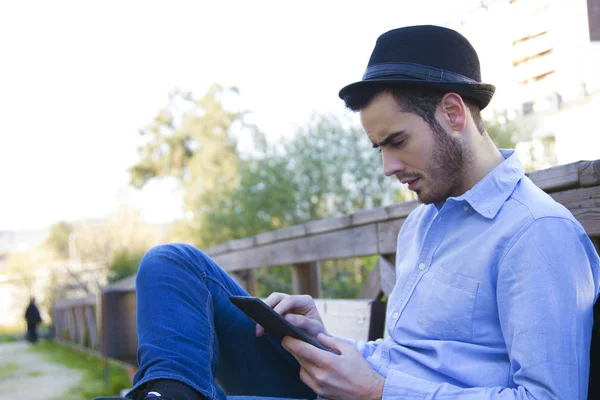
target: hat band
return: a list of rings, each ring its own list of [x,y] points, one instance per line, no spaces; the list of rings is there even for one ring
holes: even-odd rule
[[[470,78],[464,76],[460,74],[437,68],[419,64],[409,63],[387,63],[383,64],[375,64],[367,67],[362,79],[367,80],[388,76],[398,75],[402,75],[423,80],[441,82],[477,84],[478,82]]]

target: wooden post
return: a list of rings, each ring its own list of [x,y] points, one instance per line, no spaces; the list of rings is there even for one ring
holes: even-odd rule
[[[257,291],[256,284],[255,274],[253,268],[248,270],[242,270],[233,272],[234,279],[252,296],[256,296]]]
[[[379,268],[381,287],[382,290],[386,296],[390,295],[394,287],[396,282],[395,265],[395,253],[393,254],[383,255],[378,259],[377,266],[375,266]]]
[[[86,342],[86,326],[84,317],[83,312],[83,308],[86,306],[82,304],[78,304],[73,308],[75,319],[76,333],[76,337],[75,342],[81,346],[85,346]]]
[[[320,277],[319,266],[317,262],[309,262],[307,263],[293,264],[292,277],[292,288],[293,294],[308,294],[315,298],[320,298]]]

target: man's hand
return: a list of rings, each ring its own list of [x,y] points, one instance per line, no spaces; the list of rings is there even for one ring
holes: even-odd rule
[[[315,303],[312,297],[308,295],[290,295],[274,292],[264,301],[266,303],[293,325],[303,330],[311,337],[316,338],[319,333],[327,334],[325,327],[316,307]],[[264,332],[264,328],[257,324],[256,331],[256,336],[262,336]]]
[[[376,373],[358,351],[343,341],[320,333],[317,338],[323,345],[337,352],[337,355],[321,350],[309,344],[291,337],[285,337],[282,343],[283,347],[291,353],[301,364],[300,377],[302,381],[312,389],[318,396],[333,400],[341,399],[346,400],[368,400],[381,399],[385,380],[382,376]]]

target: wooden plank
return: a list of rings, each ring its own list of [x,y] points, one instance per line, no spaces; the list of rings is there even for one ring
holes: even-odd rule
[[[304,224],[306,229],[306,233],[311,235],[313,234],[333,231],[351,227],[353,222],[352,219],[352,214],[344,215],[339,217],[329,218],[321,220],[313,221]]]
[[[227,271],[231,271],[269,266],[301,263],[329,259],[346,258],[377,254],[377,236],[375,223],[345,230],[314,235],[287,241],[277,242],[236,252],[220,254],[213,257],[214,261]]]
[[[367,341],[369,333],[369,323],[371,316],[371,300],[322,299],[316,299],[315,303],[327,330],[331,334],[359,341]]]
[[[389,297],[391,294],[395,285],[396,281],[395,265],[386,258],[382,256],[377,260],[377,266],[380,272],[380,275],[382,291]]]
[[[404,218],[420,204],[416,201],[409,201],[369,210],[363,210],[352,214],[321,220],[313,221],[303,224],[263,233],[252,237],[223,243],[206,250],[206,252],[210,257],[238,250],[272,244],[276,242],[300,238],[320,233],[325,233],[398,218]]]
[[[77,307],[74,307],[75,325],[76,336],[75,340],[79,345],[84,346],[86,342],[86,331],[87,333],[82,305]]]
[[[359,298],[365,299],[369,299],[374,300],[379,298],[382,292],[381,285],[380,275],[380,271],[377,264],[376,264],[371,271],[360,293]]]
[[[219,254],[226,253],[230,250],[228,250],[227,241],[226,243],[222,243],[214,246],[206,250],[206,254],[212,257]]]
[[[551,192],[579,187],[579,163],[572,163],[553,167],[547,169],[530,172],[526,174],[538,187],[547,192]]]
[[[558,202],[564,205],[575,217],[583,226],[589,236],[600,236],[600,186],[591,187],[571,190],[562,192],[552,193],[551,196]]]
[[[398,234],[403,223],[405,219],[390,220],[392,221],[381,222],[377,224],[377,233],[378,243],[377,254],[390,254],[396,252],[397,244],[397,240]]]
[[[298,237],[306,236],[306,226],[303,224],[285,228],[270,232],[263,233],[256,236],[256,246],[258,246],[273,243],[279,241],[287,240]]]
[[[57,300],[54,305],[55,309],[60,310],[69,309],[75,306],[84,305],[89,305],[87,306],[95,305],[97,299],[95,294],[92,294],[85,297],[78,298],[72,299],[67,299]]]
[[[292,290],[293,294],[307,294],[315,298],[319,298],[321,290],[320,277],[320,270],[317,262],[310,262],[308,263],[304,263],[294,264],[292,268]]]
[[[95,306],[93,307],[89,306],[85,308],[85,315],[88,328],[89,331],[90,345],[91,348],[95,349],[99,348],[98,336],[95,311]]]
[[[248,237],[250,238],[238,239],[240,240],[235,240],[228,242],[229,246],[228,246],[230,251],[236,251],[248,248],[253,247],[255,243],[255,241],[254,237]]]
[[[579,183],[581,187],[584,187],[600,185],[600,160],[594,160],[596,161],[581,162],[579,165],[580,182]]]
[[[257,291],[255,275],[254,270],[242,270],[233,272],[232,271],[232,275],[237,282],[252,296],[256,296]]]
[[[386,220],[390,218],[389,213],[387,207],[379,207],[371,210],[367,210],[359,211],[351,215],[353,225],[362,225]]]
[[[74,314],[74,310],[75,309],[71,308],[67,311],[66,315],[67,317],[67,326],[69,334],[68,340],[71,341],[75,341],[76,339],[76,327]]]
[[[411,201],[403,202],[388,206],[386,208],[388,214],[390,219],[405,218],[415,209],[421,204],[418,201],[415,200]]]

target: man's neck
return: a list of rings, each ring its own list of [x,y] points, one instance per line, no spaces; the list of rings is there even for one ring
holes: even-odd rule
[[[465,168],[465,174],[463,182],[463,186],[461,190],[463,194],[474,186],[494,169],[504,161],[504,158],[496,146],[487,134],[481,136],[481,138],[474,143],[466,161]]]

